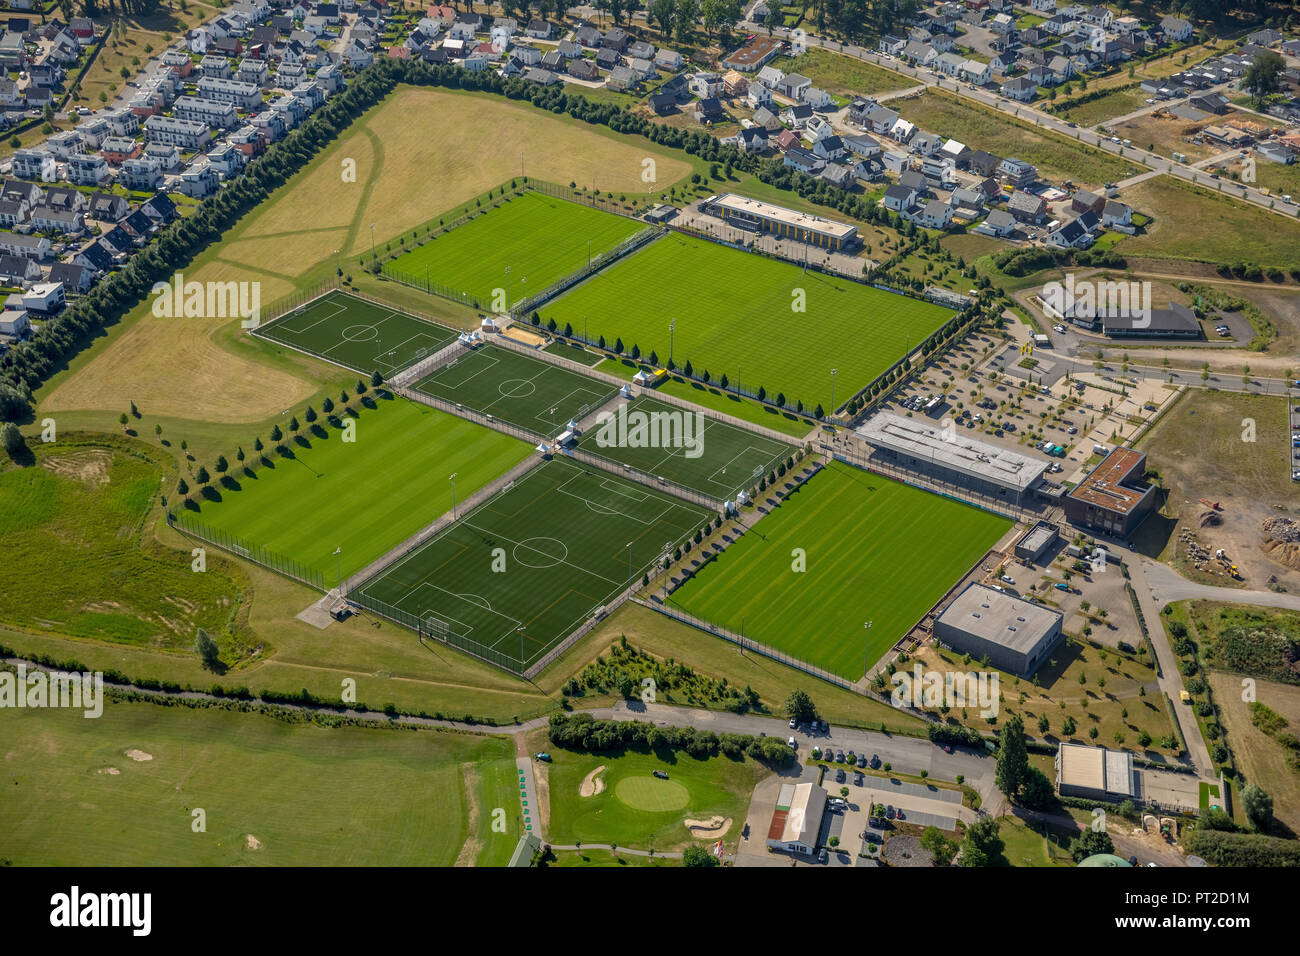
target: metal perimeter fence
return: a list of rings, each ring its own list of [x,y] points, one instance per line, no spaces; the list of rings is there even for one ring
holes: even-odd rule
[[[341,287],[339,278],[334,276],[308,289],[293,293],[276,300],[264,309],[254,332],[258,331],[276,320],[293,311],[300,308],[332,291],[338,291]]]
[[[248,543],[236,536],[220,529],[216,529],[186,515],[178,516],[169,510],[166,514],[167,524],[184,535],[204,541],[239,557],[248,560],[321,591],[327,593],[329,589],[321,572],[264,547]]]
[[[707,418],[742,429],[763,437],[798,447],[802,440],[745,420],[731,417],[719,412],[672,395],[636,385],[629,381],[559,355],[539,349],[534,349],[504,337],[498,337],[498,343],[535,356],[552,363],[563,366],[588,377],[598,378],[620,388],[626,386],[666,404],[670,404],[692,412],[700,412]],[[555,332],[556,340],[571,339],[589,346],[612,359],[619,359],[617,355],[579,335],[564,336]],[[521,328],[532,329],[529,325],[518,323]],[[722,391],[736,392],[731,387]],[[809,428],[815,427],[810,423]]]
[[[903,707],[893,703],[890,697],[860,686],[856,683],[772,647],[734,633],[710,622],[675,608],[633,596],[632,601],[667,617],[723,639],[742,648],[780,663],[864,697],[889,706],[930,723],[936,723],[939,718],[935,715],[908,705]]]
[[[389,279],[477,310],[488,309],[483,301],[465,291],[434,282],[427,267],[423,275],[396,268],[392,264],[397,258],[436,239],[530,190],[549,197],[562,199],[628,218],[636,218],[636,202],[619,202],[596,193],[524,177],[511,188],[503,187],[499,196],[471,209],[431,230],[422,241],[386,254],[379,271]],[[590,264],[545,290],[508,308],[512,312],[531,309],[646,242],[645,237],[634,243],[635,235],[612,250],[593,259]],[[652,239],[664,231],[656,227],[649,227],[641,233],[650,233]]]
[[[662,227],[648,226],[624,240],[613,248],[597,255],[584,266],[578,269],[539,292],[514,304],[509,311],[516,318],[524,315],[583,281],[618,260],[665,235],[666,231]]]
[[[368,594],[358,592],[348,594],[347,602],[415,632],[422,642],[426,639],[455,647],[461,651],[516,675],[523,675],[526,664],[518,659],[482,644],[465,635],[458,634],[450,630],[437,627],[432,619],[426,624],[420,616],[400,609]]]

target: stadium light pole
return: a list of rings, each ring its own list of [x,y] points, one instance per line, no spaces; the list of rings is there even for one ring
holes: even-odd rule
[[[337,546],[334,552],[333,552],[336,557],[336,563],[337,587],[340,597],[342,597],[341,584],[341,546]]]
[[[669,362],[673,362],[675,331],[675,317],[670,320],[670,351]]]
[[[631,586],[632,573],[631,568],[631,552],[632,542],[627,543],[628,571],[628,585]]]
[[[452,498],[452,509],[453,521],[456,517],[456,504],[455,481],[458,473],[452,473],[449,479],[451,484]]]
[[[830,413],[833,417],[835,410],[834,394],[835,392],[835,381],[838,371],[837,367],[831,370],[831,402]]]
[[[372,250],[372,265],[375,261],[375,251],[374,228],[373,222],[370,226],[370,230]]]
[[[552,421],[552,429],[551,436],[552,440],[556,435],[555,414],[557,406],[552,406],[550,410]]]

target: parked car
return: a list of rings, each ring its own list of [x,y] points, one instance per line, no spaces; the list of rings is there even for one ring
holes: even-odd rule
[[[787,742],[789,746],[793,749],[797,749],[798,744],[794,736],[789,737]]]
[[[861,754],[857,756],[856,766],[862,768],[866,766],[866,758],[865,754]]]
[[[653,776],[659,779],[668,780],[669,776],[666,771],[656,770],[652,772]]]
[[[835,761],[839,763],[844,763],[844,752],[841,750],[837,750],[835,756]]]
[[[870,765],[871,769],[878,769],[881,765],[881,761],[878,755],[873,754],[870,760]]]

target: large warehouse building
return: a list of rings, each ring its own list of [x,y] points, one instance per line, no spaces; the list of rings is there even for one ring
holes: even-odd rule
[[[1081,482],[1063,498],[1065,516],[1072,524],[1126,539],[1155,507],[1157,492],[1154,486],[1143,486],[1139,481],[1145,471],[1147,455],[1123,447],[1115,449]]]
[[[1061,743],[1055,759],[1057,789],[1060,795],[1090,799],[1110,800],[1137,799],[1139,795],[1138,775],[1134,768],[1132,754],[1100,747],[1068,743]]]
[[[934,623],[934,639],[979,661],[987,660],[989,665],[1004,672],[1029,678],[1062,640],[1062,615],[1046,607],[1028,602],[977,583],[972,583],[946,608]]]
[[[699,204],[700,211],[719,217],[731,225],[756,231],[771,233],[782,238],[791,238],[833,250],[848,250],[858,243],[857,226],[801,212],[739,195],[729,193],[710,197]]]
[[[907,418],[891,412],[880,412],[858,428],[855,433],[886,463],[968,488],[978,493],[1020,505],[1025,503],[1041,483],[1048,462],[1006,448],[967,437],[956,430],[945,430],[927,422]]]

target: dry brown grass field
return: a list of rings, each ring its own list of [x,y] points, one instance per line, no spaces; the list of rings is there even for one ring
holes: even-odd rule
[[[186,270],[186,280],[260,280],[262,306],[331,274],[335,250],[362,254],[369,249],[371,223],[380,244],[518,175],[521,151],[528,175],[559,183],[595,181],[602,190],[640,191],[643,159],[655,158],[658,185],[666,187],[691,172],[690,163],[643,141],[596,130],[572,119],[545,115],[531,107],[486,96],[405,87],[352,126],[343,137]],[[154,318],[147,302],[109,333],[109,342],[73,362],[69,371],[54,378],[39,394],[41,412],[102,411],[114,418],[131,400],[160,416],[201,421],[258,423],[315,394],[320,375],[306,374],[301,363],[268,368],[264,350],[236,333],[237,320]],[[343,160],[356,159],[356,182],[343,182]],[[456,135],[430,135],[431,123],[414,121],[423,115]],[[344,270],[359,272],[355,258]]]

